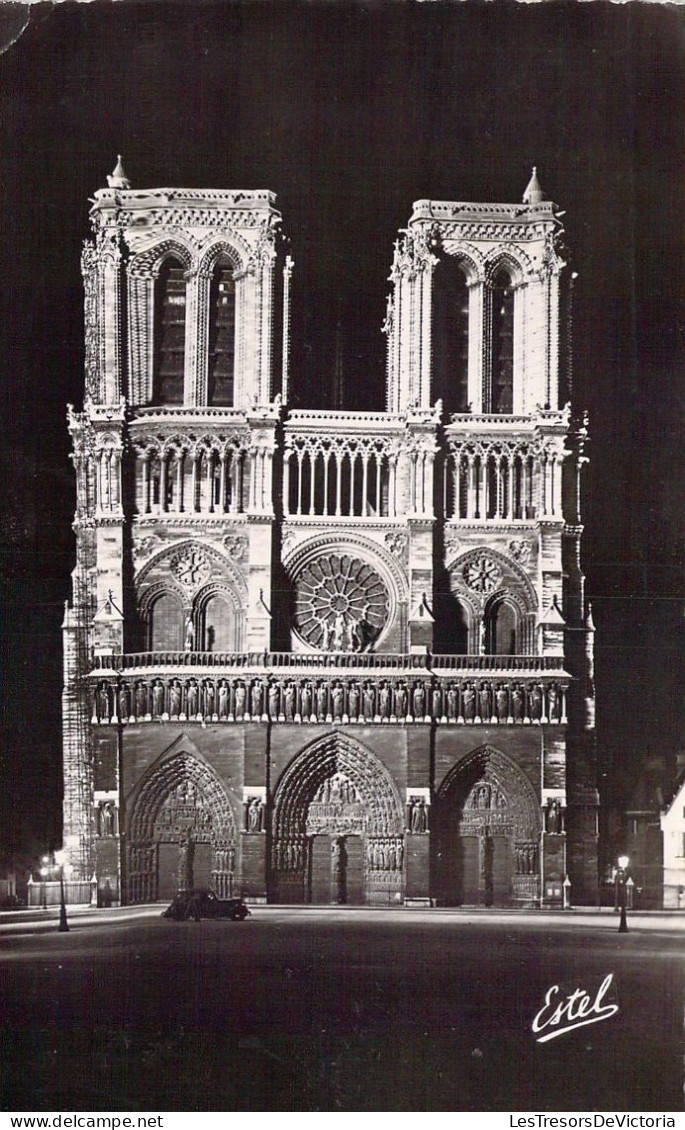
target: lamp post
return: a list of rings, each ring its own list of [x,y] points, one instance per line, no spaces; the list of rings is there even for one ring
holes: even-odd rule
[[[42,856],[42,865],[40,869],[41,881],[41,897],[42,907],[45,911],[47,908],[47,902],[46,883],[49,873],[49,856]]]
[[[618,900],[620,914],[620,918],[618,932],[623,933],[628,932],[626,905],[626,872],[630,862],[629,857],[625,855],[620,855],[617,860],[618,866],[616,876]]]
[[[63,850],[55,853],[55,862],[59,868],[60,884],[60,916],[58,932],[69,932],[69,927],[67,919],[65,895],[64,880],[64,875],[66,864],[66,854]]]

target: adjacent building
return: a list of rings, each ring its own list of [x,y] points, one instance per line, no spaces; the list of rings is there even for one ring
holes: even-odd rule
[[[568,876],[573,902],[594,902],[598,894],[592,617],[583,593],[580,487],[587,421],[571,407],[569,276],[558,209],[544,197],[535,171],[521,202],[510,205],[417,200],[393,251],[387,321],[386,411],[307,410],[288,406],[299,373],[290,364],[290,296],[298,275],[285,251],[273,192],[132,188],[120,162],[90,209],[93,235],[84,246],[86,365],[83,409],[68,411],[77,489],[73,594],[64,618],[64,838],[76,876],[96,877],[101,901],[168,899],[180,886],[199,885],[280,903],[556,905]]]

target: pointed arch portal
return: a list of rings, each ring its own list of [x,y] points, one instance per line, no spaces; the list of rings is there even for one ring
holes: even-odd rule
[[[128,852],[128,883],[129,901],[136,902],[171,898],[181,889],[197,886],[211,886],[221,898],[232,895],[235,866],[236,828],[228,797],[218,777],[211,767],[190,752],[181,750],[151,768],[141,784],[131,812]]]
[[[284,773],[275,793],[269,893],[270,901],[355,904],[401,903],[404,889],[404,819],[402,805],[386,769],[372,752],[347,736],[332,734],[320,739],[299,754]]]
[[[531,783],[518,766],[501,752],[484,745],[470,754],[447,774],[437,794],[433,811],[433,894],[440,905],[535,905],[539,903],[540,837],[542,828],[539,803]]]

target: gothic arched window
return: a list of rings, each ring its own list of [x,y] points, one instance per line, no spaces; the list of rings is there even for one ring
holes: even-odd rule
[[[153,403],[160,405],[182,404],[184,400],[186,294],[186,285],[183,266],[176,260],[169,258],[162,264],[155,285]]]
[[[235,310],[235,286],[232,267],[226,258],[222,256],[218,261],[212,277],[210,289],[208,378],[208,405],[232,406],[234,401]]]
[[[183,611],[180,599],[172,593],[163,593],[154,601],[149,614],[149,647],[151,651],[183,651],[184,639],[184,624]]]
[[[432,316],[432,380],[431,401],[442,399],[445,412],[464,412],[468,409],[469,298],[469,291],[463,267],[455,260],[449,257],[444,259],[437,265],[433,279]]]
[[[495,602],[488,611],[486,621],[486,647],[488,654],[497,655],[514,655],[519,653],[519,619],[517,611],[513,604],[504,598]]]
[[[236,621],[235,614],[228,600],[220,595],[212,595],[207,601],[202,609],[201,624],[202,639],[201,650],[211,652],[234,651],[236,647]]]
[[[502,267],[495,274],[492,284],[492,326],[491,349],[490,403],[485,410],[497,414],[509,414],[513,412],[514,325],[514,292],[511,276],[506,268]]]

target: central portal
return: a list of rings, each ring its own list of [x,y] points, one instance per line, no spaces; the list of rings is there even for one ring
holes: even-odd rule
[[[370,751],[346,737],[331,733],[297,756],[284,774],[276,790],[269,895],[270,901],[327,905],[357,905],[401,902],[404,888],[404,818],[401,804],[385,768]]]
[[[349,904],[361,904],[364,900],[364,853],[363,848],[364,806],[355,786],[346,774],[337,772],[320,786],[308,808],[306,826],[310,847],[309,856],[308,901],[312,903]]]

